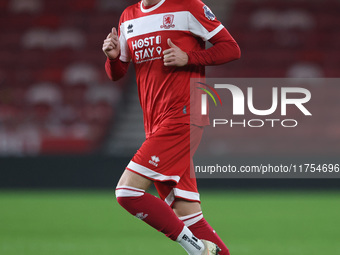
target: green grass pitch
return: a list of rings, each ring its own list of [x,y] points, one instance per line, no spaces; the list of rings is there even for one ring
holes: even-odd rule
[[[118,255],[122,254],[133,255],[163,255],[186,254],[179,245],[171,241],[136,218],[132,217],[119,207],[111,192],[86,191],[82,192],[53,191],[0,191],[0,255]],[[202,205],[205,216],[229,247],[232,255],[333,255],[340,254],[340,192],[317,192],[237,191],[201,191]]]

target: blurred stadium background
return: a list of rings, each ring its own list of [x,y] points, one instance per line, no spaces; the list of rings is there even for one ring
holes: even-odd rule
[[[102,42],[113,26],[117,26],[121,12],[136,0],[74,0],[64,1],[42,0],[0,0],[0,233],[0,255],[34,254],[158,254],[157,249],[164,254],[184,254],[179,248],[124,213],[113,200],[113,189],[122,171],[144,139],[142,118],[132,67],[124,79],[115,83],[109,82],[104,70],[105,57],[101,50]],[[269,255],[276,254],[340,254],[339,237],[339,179],[289,180],[241,179],[203,180],[198,181],[202,189],[206,215],[228,243],[235,254]],[[207,77],[258,77],[329,78],[340,77],[340,0],[205,0],[210,7],[235,38],[242,50],[242,60],[207,69]],[[331,115],[325,117],[326,126],[312,126],[298,134],[303,137],[298,145],[291,146],[290,155],[304,156],[306,160],[317,156],[339,158],[340,146],[339,89],[334,87],[332,100],[321,102]],[[279,157],[287,137],[276,138],[275,145],[267,155],[268,144],[258,143],[251,148],[251,133],[246,137],[240,132],[229,134],[232,138],[224,156],[240,160],[245,157],[260,161],[272,157]],[[153,251],[147,252],[154,238],[161,239]],[[316,152],[309,142],[317,140],[320,146]],[[266,137],[266,130],[255,135],[258,139]],[[326,140],[316,136],[323,129]],[[318,93],[326,93],[321,87]],[[161,247],[170,247],[165,252]],[[132,241],[125,237],[130,234]]]

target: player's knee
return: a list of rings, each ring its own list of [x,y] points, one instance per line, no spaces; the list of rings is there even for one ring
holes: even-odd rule
[[[117,186],[115,192],[116,197],[117,201],[123,208],[127,209],[132,206],[135,200],[141,197],[145,194],[145,191],[141,189],[133,188],[135,187],[125,186]]]

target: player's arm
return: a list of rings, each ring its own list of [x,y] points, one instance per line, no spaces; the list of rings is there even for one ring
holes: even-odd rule
[[[218,65],[230,62],[231,61],[239,59],[241,56],[241,52],[239,47],[237,43],[225,28],[224,28],[209,40],[213,45],[213,46],[206,50],[198,51],[192,51],[188,52],[188,65],[201,65],[203,66]]]
[[[177,46],[168,39],[168,44],[170,48],[163,52],[164,56],[164,66],[175,66],[179,67],[187,65],[201,65],[203,66],[218,65],[230,62],[231,61],[239,59],[241,56],[241,52],[239,47],[235,40],[231,36],[227,30],[224,27],[219,33],[214,36],[209,40],[213,45],[212,47],[206,50],[184,52]]]
[[[129,65],[129,62],[124,62],[120,60],[121,48],[119,39],[118,34],[116,28],[113,28],[111,32],[104,41],[102,49],[107,58],[105,65],[105,69],[107,74],[110,79],[114,81],[118,80],[123,77],[126,73]]]

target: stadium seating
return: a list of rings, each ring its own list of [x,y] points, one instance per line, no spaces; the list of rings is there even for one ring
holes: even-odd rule
[[[310,57],[316,52],[319,54],[319,59],[308,59],[314,64],[319,66],[322,70],[324,77],[335,77],[339,76],[332,69],[330,62],[339,59],[339,53],[335,54],[335,48],[339,49],[340,36],[337,31],[337,25],[340,21],[338,13],[340,12],[340,1],[336,0],[319,1],[317,0],[313,1],[301,0],[295,1],[273,0],[268,1],[264,0],[237,0],[228,22],[227,27],[239,44],[242,50],[242,59],[233,63],[217,68],[209,68],[209,75],[216,77],[222,76],[235,77],[286,77],[290,68],[298,62],[305,62],[306,55]],[[330,56],[331,60],[325,56]],[[226,70],[221,73],[221,69]]]
[[[89,153],[98,150],[111,127],[115,112],[114,108],[121,99],[121,90],[126,80],[121,82],[119,87],[110,83],[105,74],[104,67],[105,57],[101,50],[102,42],[113,25],[117,24],[121,11],[128,3],[119,4],[119,9],[109,9],[102,5],[106,1],[88,0],[55,1],[51,0],[0,0],[0,26],[1,30],[0,53],[0,154],[11,155],[69,153]],[[32,139],[27,135],[32,134]]]

